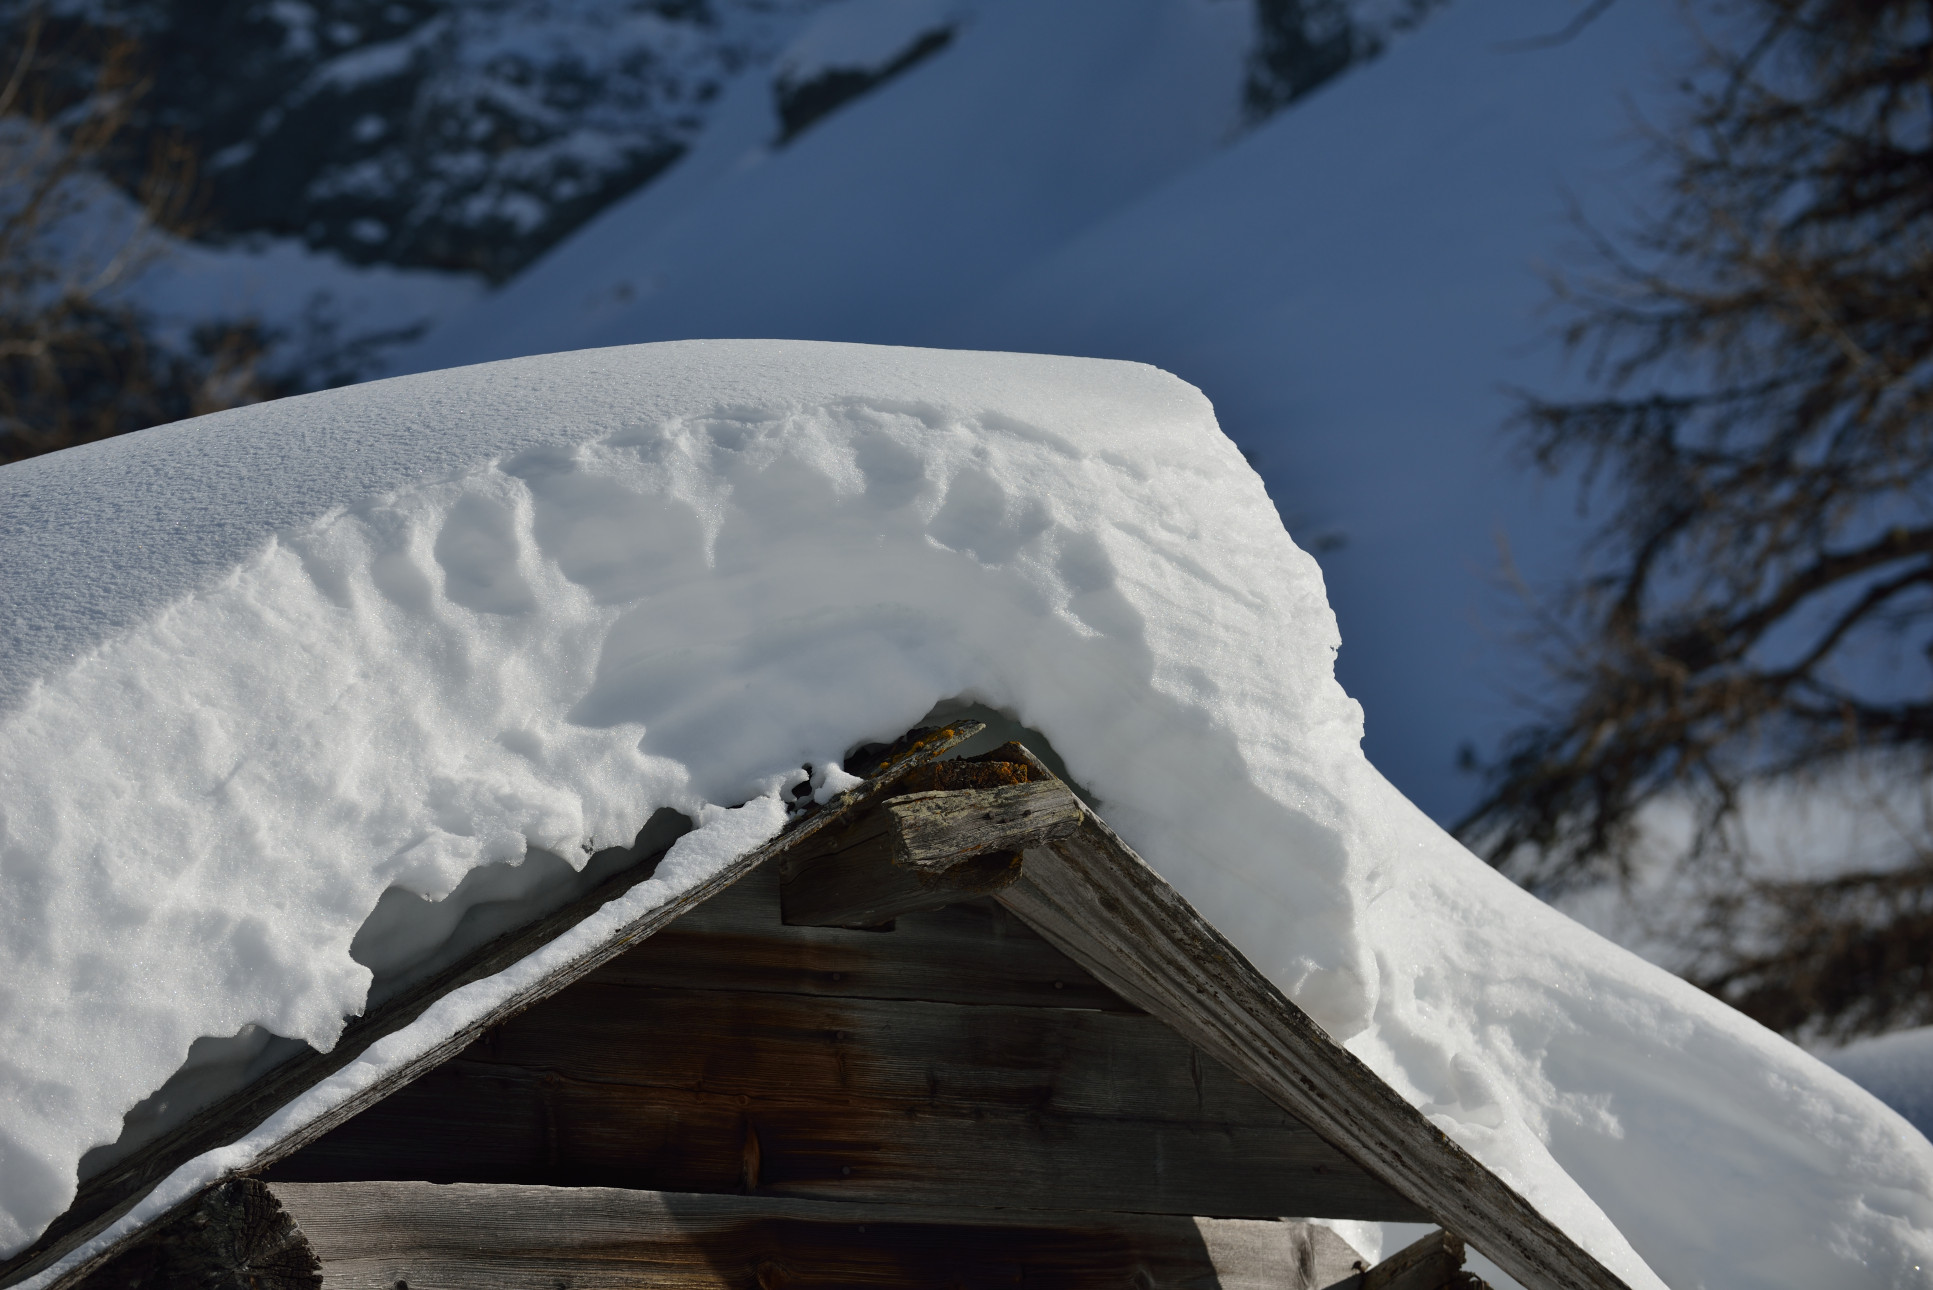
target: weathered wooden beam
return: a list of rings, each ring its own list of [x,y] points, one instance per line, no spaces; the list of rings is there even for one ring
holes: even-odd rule
[[[1020,850],[1069,834],[1083,819],[1080,803],[1060,781],[1049,779],[985,789],[925,791],[889,798],[876,807],[877,821],[856,824],[838,851],[794,859],[787,865],[781,896],[783,921],[795,927],[884,928],[901,915],[928,910],[999,891],[1020,876]]]
[[[887,799],[879,807],[889,818],[888,835],[892,838],[894,858],[902,864],[928,871],[943,871],[969,858],[992,853],[1020,851],[1072,834],[1083,823],[1084,809],[1076,797],[1059,780],[1045,780],[981,790],[919,792]]]
[[[1437,1229],[1383,1260],[1357,1277],[1349,1279],[1333,1290],[1484,1290],[1484,1284],[1474,1276],[1462,1271],[1465,1255],[1464,1243],[1451,1233]]]
[[[350,1023],[330,1053],[305,1053],[269,1071],[248,1088],[187,1121],[82,1184],[74,1203],[31,1246],[0,1262],[0,1288],[40,1273],[121,1216],[178,1166],[207,1151],[239,1139],[304,1090],[357,1059],[374,1043],[410,1024],[437,1000],[463,984],[496,974],[552,940],[650,875],[648,857],[571,904],[498,938]],[[460,1052],[481,1032],[558,991],[655,933],[678,916],[794,846],[812,847],[821,835],[840,831],[890,793],[903,775],[938,758],[982,728],[979,722],[963,722],[938,729],[913,731],[881,755],[872,777],[665,905],[644,914],[607,941],[505,1001],[475,1023],[349,1097],[335,1109],[275,1146],[256,1167],[292,1153]],[[65,1290],[118,1253],[132,1235],[70,1269],[46,1290]],[[171,1212],[181,1212],[195,1203],[190,1199]]]
[[[1116,992],[1174,1027],[1448,1228],[1457,1232],[1531,1290],[1628,1290],[1625,1283],[1410,1104],[1292,1002],[1096,816],[1089,814],[1078,832],[1028,852],[1022,877],[995,897]]]
[[[607,1189],[401,1183],[273,1184],[321,1255],[328,1290],[391,1290],[403,1284],[449,1290],[624,1290],[647,1285],[663,1290],[726,1290],[869,1286],[883,1290],[1040,1285],[1066,1290],[1219,1286],[1224,1290],[1320,1290],[1349,1275],[1357,1254],[1329,1229],[1296,1222],[1215,1220],[1108,1212],[991,1210],[852,1204]]]
[[[194,1206],[165,1224],[149,1229],[141,1240],[87,1277],[79,1290],[172,1290],[175,1286],[197,1290],[321,1290],[322,1266],[313,1248],[268,1188],[254,1179],[235,1179],[200,1194]]]

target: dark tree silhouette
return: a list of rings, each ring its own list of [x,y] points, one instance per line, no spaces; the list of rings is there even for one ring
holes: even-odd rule
[[[1670,187],[1660,209],[1632,236],[1598,236],[1590,281],[1558,283],[1564,340],[1586,358],[1599,395],[1574,401],[1525,396],[1516,427],[1532,460],[1550,472],[1576,471],[1601,519],[1586,569],[1544,613],[1539,633],[1561,697],[1509,740],[1488,770],[1488,795],[1458,830],[1513,876],[1540,891],[1632,878],[1664,815],[1692,824],[1678,857],[1683,966],[1694,981],[1785,1032],[1837,1037],[1933,1020],[1933,837],[1925,802],[1933,756],[1933,4],[1920,0],[1737,0],[1710,5],[1704,59],[1684,84],[1684,120],[1657,136]],[[1825,856],[1810,873],[1768,862],[1780,809],[1801,798],[1885,824],[1894,842],[1885,854]]]
[[[265,338],[251,324],[206,325],[184,343],[158,344],[151,320],[126,300],[125,289],[150,260],[153,230],[185,231],[193,212],[195,190],[193,156],[179,141],[156,138],[135,202],[111,191],[95,167],[120,138],[148,85],[139,72],[138,47],[124,36],[96,32],[93,47],[80,48],[76,34],[57,30],[31,12],[8,33],[11,46],[0,66],[0,463],[256,399],[272,391],[255,369]]]

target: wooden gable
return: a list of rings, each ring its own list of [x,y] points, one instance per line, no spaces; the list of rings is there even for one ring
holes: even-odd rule
[[[568,989],[489,1030],[460,1055],[264,1173],[268,1181],[406,1180],[591,1186],[991,1209],[1023,1208],[1273,1218],[1286,1214],[1424,1222],[1430,1218],[1210,1056],[1107,988],[988,897],[900,918],[890,932],[782,925],[778,866],[768,865]]]
[[[1475,1240],[1527,1284],[1619,1289],[1620,1283],[1299,1013],[1018,744],[969,762],[933,760],[968,732],[948,729],[893,749],[863,789],[808,817],[674,906],[660,910],[271,1152],[249,1179],[206,1194],[134,1247],[111,1250],[61,1279],[94,1274],[88,1290],[152,1284],[175,1232],[235,1228],[236,1266],[284,1266],[294,1245],[316,1251],[328,1285],[435,1286],[1175,1285],[1430,1290],[1460,1282],[1458,1242],[1442,1235],[1365,1275],[1334,1233],[1280,1215],[1436,1222]],[[272,1106],[414,1016],[440,992],[514,961],[648,872],[648,865],[371,1013],[338,1048],[239,1101]],[[120,1170],[125,1180],[237,1131],[218,1109]],[[130,1204],[98,1181],[43,1250]]]

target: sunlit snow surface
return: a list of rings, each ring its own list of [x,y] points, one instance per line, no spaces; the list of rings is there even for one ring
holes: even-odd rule
[[[1320,1023],[1634,1286],[1911,1286],[1933,1252],[1933,1148],[1850,1081],[1682,983],[1573,925],[1494,875],[1400,797],[1359,755],[1361,712],[1332,679],[1337,633],[1316,565],[1296,547],[1199,391],[1148,366],[1082,360],[777,342],[690,342],[568,354],[394,380],[216,415],[0,469],[0,705],[0,1247],[27,1243],[73,1196],[75,1161],[180,1064],[194,1038],[259,1025],[327,1047],[368,987],[349,942],[389,885],[441,896],[480,863],[625,839],[660,805],[700,820],[633,903],[659,900],[776,829],[778,788],[860,742],[896,735],[945,698],[983,701],[1045,732],[1118,830]],[[242,1144],[189,1166],[167,1185],[179,1193],[463,1022],[541,963],[462,991]]]

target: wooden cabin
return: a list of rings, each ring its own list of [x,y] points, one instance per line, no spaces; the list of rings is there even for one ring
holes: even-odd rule
[[[974,729],[966,724],[916,733],[853,764],[866,782],[823,808],[805,806],[781,835],[673,904],[653,911],[272,1149],[248,1168],[60,1273],[56,1287],[350,1287],[373,1290],[1023,1286],[1272,1290],[1444,1290],[1481,1285],[1460,1267],[1466,1238],[1529,1286],[1615,1290],[1622,1283],[1319,1029],[1206,923],[1025,747],[944,760]],[[114,1220],[182,1162],[240,1136],[454,989],[516,963],[649,875],[658,857],[642,854],[590,895],[492,943],[371,1010],[330,1053],[298,1057],[94,1178],[38,1244],[0,1267],[0,1287],[39,1275]],[[1430,1222],[1443,1229],[1371,1269],[1332,1231],[1302,1218]]]

